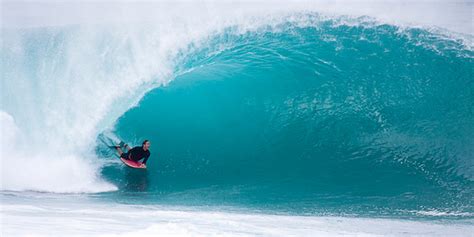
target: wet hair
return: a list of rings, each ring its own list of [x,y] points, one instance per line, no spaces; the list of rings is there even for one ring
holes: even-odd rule
[[[148,141],[149,143],[149,140],[148,140],[144,140],[142,144],[143,147]]]

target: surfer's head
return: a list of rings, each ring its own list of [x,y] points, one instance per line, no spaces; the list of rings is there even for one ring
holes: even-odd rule
[[[148,150],[150,146],[150,144],[149,140],[144,140],[142,144],[142,147],[145,149],[143,150]]]

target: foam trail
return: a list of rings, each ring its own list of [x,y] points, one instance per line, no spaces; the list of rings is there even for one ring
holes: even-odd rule
[[[473,231],[472,221],[434,222],[371,218],[331,217],[299,216],[277,215],[257,213],[248,213],[198,210],[190,210],[184,207],[173,207],[129,205],[119,205],[107,203],[91,203],[80,201],[76,198],[72,203],[63,199],[51,200],[40,198],[41,203],[23,203],[18,197],[12,204],[10,198],[4,197],[5,202],[2,207],[4,219],[2,233],[9,236],[24,236],[32,233],[36,235],[59,236],[83,235],[92,236],[218,236],[382,236],[465,236]],[[29,223],[28,229],[16,223]],[[69,217],[64,219],[64,213]],[[53,226],[55,228],[44,228]]]

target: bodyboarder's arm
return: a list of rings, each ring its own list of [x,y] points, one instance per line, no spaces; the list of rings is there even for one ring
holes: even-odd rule
[[[146,163],[150,155],[149,153],[148,155],[144,157],[144,159],[142,163],[146,165]]]

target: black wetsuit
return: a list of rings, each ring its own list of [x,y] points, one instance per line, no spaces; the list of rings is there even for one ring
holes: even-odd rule
[[[143,164],[147,164],[146,163],[150,155],[150,151],[149,150],[145,151],[142,146],[136,146],[128,151],[127,153],[122,153],[121,157],[125,159],[129,159],[134,161],[138,161],[144,158]],[[130,154],[130,159],[129,157]]]

